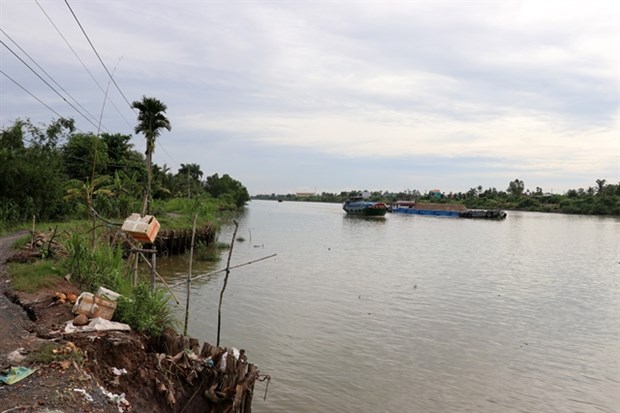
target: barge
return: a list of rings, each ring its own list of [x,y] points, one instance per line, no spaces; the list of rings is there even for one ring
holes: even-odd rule
[[[460,204],[426,203],[417,203],[414,201],[398,201],[389,207],[389,212],[398,213],[437,216],[461,218],[484,219],[505,219],[507,215],[505,211],[498,209],[467,209],[464,205]]]

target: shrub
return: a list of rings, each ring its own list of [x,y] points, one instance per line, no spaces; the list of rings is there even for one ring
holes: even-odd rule
[[[106,287],[122,294],[131,291],[130,281],[128,277],[129,271],[129,265],[123,258],[123,250],[119,247],[114,247],[107,245],[100,245],[92,252],[87,246],[87,240],[76,232],[70,236],[67,246],[69,253],[66,263],[68,270],[79,284],[81,288],[86,290],[95,291],[100,287]]]
[[[115,312],[114,319],[129,325],[135,330],[153,336],[161,335],[165,327],[172,326],[174,323],[172,314],[168,304],[169,298],[163,289],[157,289],[153,290],[145,284],[141,283],[133,289],[132,293],[128,296],[119,296],[118,303]]]

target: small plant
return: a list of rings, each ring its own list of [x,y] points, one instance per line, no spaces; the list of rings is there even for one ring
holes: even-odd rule
[[[163,289],[155,289],[154,291],[148,286],[142,283],[135,287],[129,296],[120,296],[117,305],[114,318],[129,325],[135,330],[153,336],[157,336],[161,334],[165,328],[174,325],[174,319],[168,304],[169,298]]]
[[[69,255],[66,262],[69,271],[75,278],[83,289],[95,291],[102,286],[118,292],[122,294],[131,291],[129,280],[126,276],[128,272],[128,264],[123,258],[123,253],[120,247],[114,247],[107,245],[100,245],[93,251],[89,250],[86,238],[74,232],[69,239],[68,244]]]
[[[77,348],[71,341],[63,344],[55,343],[48,343],[38,350],[30,354],[27,358],[28,361],[34,364],[47,364],[58,363],[62,366],[68,366],[71,362],[75,361],[78,365],[82,365],[84,360],[84,355],[79,348]]]

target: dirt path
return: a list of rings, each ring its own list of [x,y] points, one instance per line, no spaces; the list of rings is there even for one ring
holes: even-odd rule
[[[107,331],[69,334],[64,332],[65,324],[75,317],[71,312],[72,305],[55,303],[53,299],[55,291],[80,293],[78,289],[61,277],[34,293],[13,292],[4,262],[14,253],[12,247],[16,240],[29,232],[24,231],[0,238],[0,371],[12,367],[25,367],[37,369],[33,374],[12,385],[0,384],[0,412],[71,413],[75,412],[108,413],[126,411],[160,413],[243,412],[250,412],[254,383],[260,374],[255,366],[248,362],[244,353],[236,356],[225,348],[212,346],[207,343],[200,347],[199,340],[178,336],[173,330],[159,338],[150,338],[135,332]],[[187,353],[192,348],[193,358]],[[29,308],[28,316],[23,308]]]
[[[62,347],[64,343],[60,340],[48,340],[37,337],[36,324],[29,319],[24,309],[9,298],[11,296],[10,279],[6,271],[6,261],[12,254],[15,241],[29,232],[22,231],[6,236],[0,237],[0,370],[20,366],[36,368],[36,372],[28,377],[12,385],[0,384],[0,413],[11,412],[63,413],[76,412],[110,413],[119,411],[111,405],[97,389],[96,383],[76,364],[36,363],[28,359],[46,346]],[[82,389],[83,393],[74,389]],[[93,400],[89,400],[85,393]]]
[[[30,339],[31,333],[34,329],[34,325],[29,319],[23,308],[12,302],[5,294],[9,285],[8,278],[6,272],[5,262],[9,258],[13,251],[12,247],[15,241],[29,232],[22,231],[8,236],[0,237],[0,313],[1,315],[0,320],[0,367],[5,368],[8,362],[7,355],[11,352],[20,347],[23,342]],[[0,392],[0,401],[2,396]]]

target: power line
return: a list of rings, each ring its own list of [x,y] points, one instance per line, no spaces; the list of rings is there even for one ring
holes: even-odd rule
[[[67,91],[42,67],[38,63],[7,33],[0,27],[0,31],[24,54],[58,87],[67,95],[87,114],[95,121],[98,120],[85,108]],[[110,131],[104,126],[105,130],[110,133]]]
[[[131,104],[125,96],[111,74],[101,58],[93,44],[88,36],[85,31],[79,20],[73,11],[67,0],[65,2],[70,11],[80,28],[97,57],[107,73],[113,83],[130,108],[135,111]]]
[[[104,89],[91,72],[68,41],[54,22],[41,5],[38,0],[34,0],[50,23],[55,29],[56,31],[64,41],[69,48],[85,70],[89,74],[91,78],[99,88],[102,93],[106,94]],[[133,127],[121,112],[119,109],[111,99],[107,98],[107,99],[112,105],[116,111],[131,129]]]
[[[60,118],[64,117],[61,115],[36,96],[29,91],[15,80],[12,78],[10,76],[0,69],[0,73],[1,73],[19,87],[31,96],[48,109],[55,114]],[[76,129],[82,133],[84,133],[82,130],[76,127]]]
[[[26,62],[9,47],[4,41],[0,40],[0,43],[4,46],[17,58],[27,67],[42,81],[51,89],[63,100],[90,123],[97,129],[97,125],[95,124],[72,104],[63,96],[51,85],[42,77]]]

